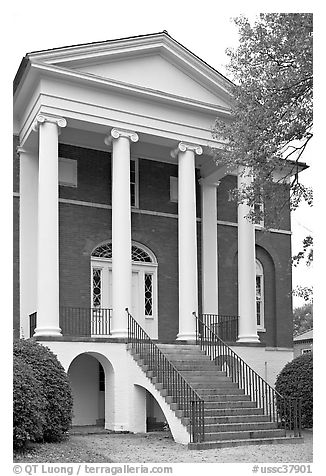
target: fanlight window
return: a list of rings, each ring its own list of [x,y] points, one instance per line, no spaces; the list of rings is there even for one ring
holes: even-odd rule
[[[134,262],[153,263],[153,259],[148,253],[148,252],[141,248],[135,245],[132,245],[131,255],[133,263]],[[108,259],[112,259],[112,243],[106,243],[99,246],[93,251],[92,256],[95,257],[100,257]]]

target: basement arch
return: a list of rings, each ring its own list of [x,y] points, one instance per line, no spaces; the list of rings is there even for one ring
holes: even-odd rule
[[[113,425],[114,409],[114,369],[109,359],[100,353],[92,351],[88,351],[77,354],[71,362],[67,372],[71,383],[73,398],[73,426],[104,426],[109,428]]]

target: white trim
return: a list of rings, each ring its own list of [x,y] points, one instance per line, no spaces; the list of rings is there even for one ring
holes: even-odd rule
[[[257,331],[261,332],[265,332],[266,331],[265,326],[265,303],[264,282],[264,269],[262,263],[256,257],[256,281],[258,276],[260,279],[260,288],[261,286],[260,301],[261,305],[260,306],[260,322],[259,326],[257,323]],[[257,316],[257,289],[256,291],[256,318]]]
[[[223,106],[192,99],[148,88],[137,86],[119,81],[83,72],[83,73],[74,71],[60,67],[46,65],[34,62],[31,66],[31,69],[43,71],[51,73],[56,77],[62,77],[66,81],[71,78],[83,83],[89,83],[90,86],[95,84],[117,92],[123,94],[130,94],[134,96],[142,96],[146,99],[151,101],[156,100],[165,103],[169,103],[186,106],[188,108],[205,112],[211,112],[217,114],[231,115],[230,110]]]
[[[76,205],[97,208],[108,209],[112,209],[111,205],[104,204],[93,202],[82,201],[78,200],[68,199],[59,198],[59,203]],[[153,210],[135,209],[133,206],[132,213],[136,213],[155,216],[178,219],[178,215],[169,213],[152,211]],[[227,226],[238,227],[237,223],[220,220],[216,220],[218,225]],[[292,231],[286,230],[271,229],[267,231],[274,233],[292,235]],[[20,197],[20,194],[18,192],[14,192],[12,197]],[[197,218],[197,222],[201,222],[201,218]],[[259,231],[261,227],[257,226],[258,227],[254,227]]]

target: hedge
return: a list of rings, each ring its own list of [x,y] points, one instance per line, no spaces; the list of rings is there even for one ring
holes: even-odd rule
[[[27,365],[30,370],[29,375],[33,375],[33,379],[37,382],[42,396],[45,402],[42,421],[43,431],[38,433],[37,441],[43,440],[48,442],[60,440],[71,426],[72,416],[72,407],[73,403],[69,380],[61,364],[51,350],[44,346],[37,343],[31,339],[14,341],[14,356],[19,359],[17,363],[23,361],[24,365],[22,372],[26,371]]]
[[[311,352],[307,354],[303,354],[287,364],[285,366],[277,377],[276,381],[275,388],[282,396],[300,398],[302,407],[302,428],[311,428],[313,425],[313,356]]]
[[[35,377],[33,371],[30,366],[26,363],[21,358],[14,355],[13,362],[13,439],[15,448],[20,449],[25,445],[27,441],[37,441],[43,438],[43,430],[45,423],[45,413],[46,401],[40,383]]]

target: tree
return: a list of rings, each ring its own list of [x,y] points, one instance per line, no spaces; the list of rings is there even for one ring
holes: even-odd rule
[[[225,148],[215,153],[216,163],[226,165],[231,168],[246,166],[253,178],[252,183],[234,192],[234,197],[240,202],[246,201],[252,208],[249,217],[255,222],[261,222],[261,209],[253,205],[263,202],[273,205],[264,211],[265,223],[270,226],[276,223],[280,213],[290,201],[291,208],[295,209],[303,199],[312,206],[312,190],[299,183],[298,168],[299,160],[312,137],[312,84],[312,14],[294,13],[272,14],[260,14],[259,19],[252,26],[248,19],[242,16],[234,20],[239,30],[239,47],[235,50],[226,50],[230,60],[228,68],[234,82],[229,85],[232,100],[230,120],[217,118],[213,130],[214,137],[225,144]]]
[[[292,257],[292,264],[297,267],[304,259],[306,266],[310,267],[313,262],[313,239],[311,235],[305,237],[303,241],[303,246],[302,250],[296,255]],[[305,286],[297,286],[293,291],[294,295],[302,298],[308,302],[312,302],[313,298],[313,288]]]
[[[293,312],[293,335],[295,336],[304,332],[312,328],[313,326],[313,308],[312,303],[307,303],[302,306],[295,308]]]

